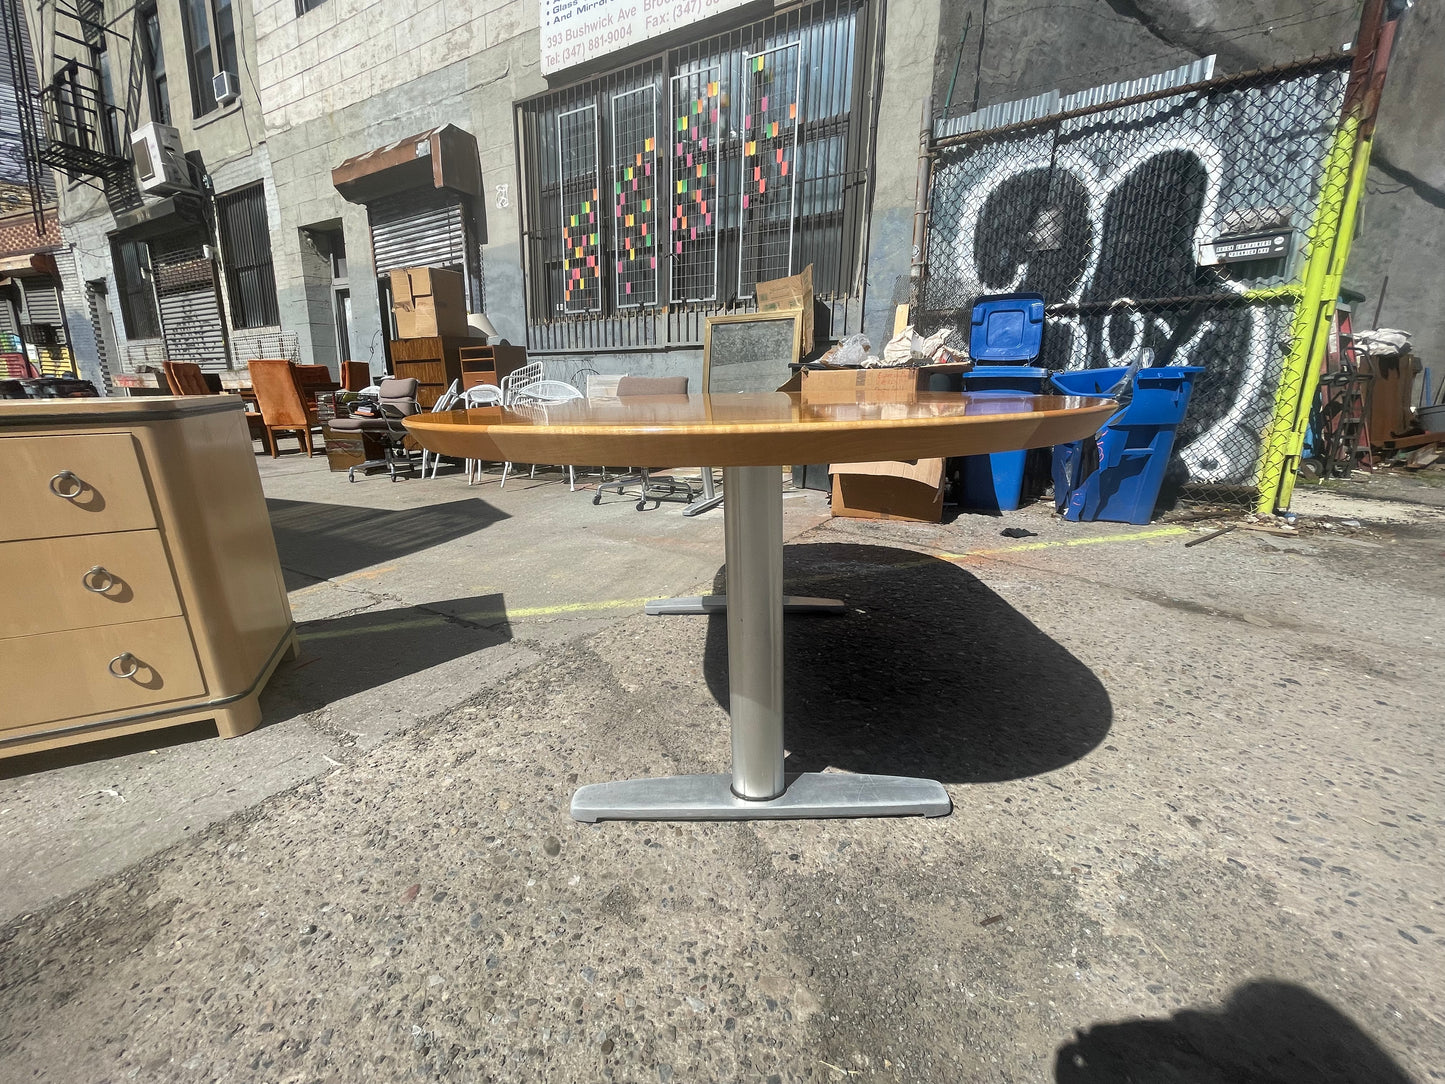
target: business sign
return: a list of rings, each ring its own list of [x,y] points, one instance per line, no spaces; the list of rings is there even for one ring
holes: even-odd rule
[[[723,12],[743,6],[752,0],[541,0],[541,68],[544,75],[587,62]]]
[[[1235,263],[1282,258],[1288,256],[1293,230],[1286,229],[1217,237],[1211,244],[1202,246],[1200,264],[1207,265]]]

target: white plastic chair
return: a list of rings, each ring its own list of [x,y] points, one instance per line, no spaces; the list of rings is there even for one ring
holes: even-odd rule
[[[500,406],[503,402],[503,392],[498,386],[490,384],[477,384],[461,392],[457,406],[462,409],[490,406]],[[466,459],[464,465],[468,485],[472,485],[480,475],[480,460]]]
[[[555,380],[538,380],[512,390],[512,400],[508,405],[511,410],[556,404],[584,398],[583,393],[575,387],[563,381]],[[569,491],[575,491],[575,466],[568,464]],[[506,461],[503,468],[501,487],[505,486],[512,464]],[[532,464],[530,477],[535,477],[536,464]],[[545,411],[541,417],[545,421]]]
[[[460,380],[454,380],[443,392],[438,398],[431,409],[432,414],[453,409],[460,395]],[[421,478],[426,479],[427,462],[429,455],[432,459],[432,471],[431,476],[434,480],[440,462],[441,456],[423,449],[421,460]]]

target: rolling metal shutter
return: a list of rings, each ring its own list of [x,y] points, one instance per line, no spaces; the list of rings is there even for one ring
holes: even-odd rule
[[[217,295],[214,264],[200,244],[190,244],[165,250],[152,249],[152,261],[166,353],[170,359],[196,362],[205,370],[217,371],[229,368],[223,324]]]
[[[34,325],[50,325],[55,327],[61,332],[63,342],[63,323],[59,293],[54,284],[47,278],[27,278],[20,279],[24,293],[27,318],[25,322]]]
[[[466,215],[461,196],[449,190],[432,188],[408,190],[371,201],[367,206],[371,229],[376,274],[381,277],[396,269],[422,266],[449,267],[464,273],[467,262],[467,242]]]
[[[14,307],[10,300],[0,293],[0,333],[19,336],[19,325]]]

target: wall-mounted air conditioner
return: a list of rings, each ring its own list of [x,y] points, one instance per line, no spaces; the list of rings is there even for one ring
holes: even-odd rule
[[[174,127],[152,122],[138,127],[131,135],[131,146],[141,190],[148,193],[163,194],[193,190],[189,169],[180,141],[178,130]]]
[[[222,71],[213,76],[213,92],[218,104],[222,106],[227,105],[237,100],[240,95],[239,80],[235,73],[228,71]]]

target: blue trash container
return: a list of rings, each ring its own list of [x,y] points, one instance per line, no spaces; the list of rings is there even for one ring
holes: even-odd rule
[[[1013,451],[962,457],[963,502],[967,507],[991,511],[1016,510],[1021,502],[1027,450]],[[963,390],[972,394],[1003,398],[1041,394],[1047,377],[1046,369],[1028,366],[978,366],[961,376]]]
[[[1040,353],[1045,315],[1043,295],[1038,294],[990,295],[978,299],[972,309],[969,352],[976,366],[961,377],[963,390],[971,394],[1010,396],[1042,394],[1047,380],[1046,370],[1029,365]],[[1021,502],[1027,450],[963,457],[963,505],[978,509],[1000,512],[1017,509]]]
[[[1176,429],[1184,418],[1192,392],[1193,379],[1204,368],[1171,366],[1138,370],[1135,377],[1131,401],[1107,421],[1095,438],[1099,465],[1090,473],[1083,472],[1083,442],[1054,451],[1055,503],[1070,521],[1099,520],[1147,524],[1152,516],[1172,450]],[[1055,387],[1077,395],[1079,384],[1071,378],[1087,379],[1084,373],[1067,373],[1054,376]]]
[[[1129,366],[1109,367],[1051,373],[1050,381],[1055,391],[1067,395],[1108,397],[1117,394],[1117,386],[1131,370]],[[1056,446],[1052,448],[1051,469],[1056,510],[1063,513],[1070,495],[1082,480],[1085,472],[1086,445],[1082,440]]]

